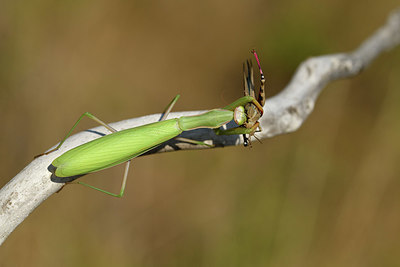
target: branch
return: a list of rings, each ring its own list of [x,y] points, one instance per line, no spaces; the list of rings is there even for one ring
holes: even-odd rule
[[[330,82],[335,80],[354,76],[367,66],[379,55],[383,52],[391,49],[400,44],[400,8],[390,15],[386,24],[377,31],[358,48],[354,52],[315,57],[307,60],[301,64],[288,86],[277,95],[266,101],[267,111],[260,121],[262,130],[256,136],[261,139],[295,131],[301,126],[313,109],[317,98],[322,89]],[[0,190],[0,245],[13,230],[41,203],[51,195],[61,189],[63,183],[53,183],[50,178],[51,174],[47,168],[55,158],[72,148],[99,137],[99,134],[109,134],[103,127],[97,127],[71,136],[59,150],[48,155],[40,157],[34,160]],[[241,136],[216,136],[212,130],[200,129],[183,133],[183,137],[215,144],[218,147],[236,145],[240,145],[243,141]],[[156,114],[113,123],[110,125],[119,130],[133,127],[157,121],[161,114]],[[146,154],[181,150],[207,148],[172,140]],[[174,112],[169,117],[176,117],[199,114],[204,111],[195,111],[191,112]]]

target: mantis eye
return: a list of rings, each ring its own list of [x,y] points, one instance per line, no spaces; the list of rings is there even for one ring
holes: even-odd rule
[[[235,123],[239,125],[239,126],[244,124],[246,122],[247,118],[244,107],[243,106],[239,106],[235,108],[234,113],[234,119]]]

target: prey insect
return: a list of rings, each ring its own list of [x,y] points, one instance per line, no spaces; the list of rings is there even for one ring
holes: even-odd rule
[[[180,96],[178,94],[169,105],[160,121],[132,128],[119,131],[116,130],[93,115],[87,112],[81,115],[77,121],[56,148],[37,156],[48,154],[59,149],[81,120],[85,117],[92,119],[107,128],[112,133],[76,147],[64,153],[52,162],[52,172],[57,177],[70,177],[79,176],[109,168],[125,162],[126,164],[123,180],[119,194],[112,193],[82,182],[78,183],[115,197],[122,197],[124,194],[130,162],[132,159],[141,155],[169,140],[175,138],[184,131],[187,131],[200,128],[209,128],[214,129],[216,134],[221,135],[253,135],[259,126],[258,119],[263,115],[263,110],[262,103],[266,101],[261,98],[261,103],[254,98],[254,96],[248,94],[223,108],[211,110],[199,115],[189,116],[184,116],[167,120],[166,118],[169,112]],[[218,129],[233,120],[239,126],[226,130]],[[194,140],[184,140],[197,144],[207,144]]]
[[[250,60],[245,61],[247,65],[243,64],[244,86],[244,96],[250,96],[254,98],[258,101],[261,106],[264,106],[266,97],[265,96],[265,79],[259,60],[258,56],[255,50],[250,51],[254,54],[259,69],[260,75],[260,88],[257,97],[255,96],[253,68]],[[245,111],[247,116],[247,120],[245,123],[245,128],[253,128],[255,127],[261,129],[258,121],[263,114],[256,106],[251,103],[247,103],[245,106]],[[243,134],[244,146],[248,146],[250,143],[250,138],[252,135],[258,140],[256,136],[255,137],[254,132],[251,135],[250,133],[248,138],[246,134]]]
[[[253,68],[251,60],[247,60],[243,65],[243,79],[244,83],[243,87],[245,96],[249,96],[255,99],[262,106],[264,106],[266,97],[265,96],[265,77],[261,68],[260,62],[257,53],[253,48],[252,52],[257,62],[260,74],[260,87],[256,98],[254,81],[254,77]],[[241,126],[250,129],[256,129],[250,133],[243,134],[243,143],[245,147],[251,145],[251,137],[254,136],[257,140],[261,142],[254,134],[257,130],[261,132],[261,128],[258,120],[263,116],[263,110],[259,109],[259,107],[253,103],[249,102],[244,105],[245,112],[247,119],[245,123]],[[229,134],[230,130],[226,130],[224,134]],[[215,130],[217,133],[221,130],[217,129]],[[235,131],[234,129],[231,130]]]

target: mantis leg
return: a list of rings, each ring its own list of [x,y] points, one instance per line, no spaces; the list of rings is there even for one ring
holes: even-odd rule
[[[238,127],[225,130],[219,129],[214,129],[215,133],[218,135],[241,135],[239,134],[247,135],[245,134],[251,135],[256,131],[259,126],[259,122],[257,122],[250,128],[242,127]]]
[[[61,141],[57,147],[51,150],[40,154],[35,156],[34,158],[40,157],[40,156],[49,154],[59,149],[65,141],[71,134],[75,128],[78,124],[85,116],[97,122],[112,132],[117,132],[117,130],[113,128],[109,125],[102,121],[92,114],[88,112],[84,112],[79,118],[67,134]]]
[[[263,112],[263,108],[261,104],[254,98],[250,96],[244,96],[235,101],[227,106],[224,107],[224,109],[233,111],[236,107],[240,106],[244,106],[249,103],[251,103],[255,105],[259,111],[262,116]]]
[[[201,141],[197,141],[192,139],[181,137],[178,137],[174,138],[174,139],[179,141],[188,143],[196,145],[202,145],[210,147],[214,147],[214,145],[211,145]]]
[[[160,121],[162,121],[166,119],[173,107],[179,98],[180,96],[178,93],[178,95],[174,97],[174,99],[170,102],[162,113],[162,115],[159,120]]]
[[[121,198],[124,194],[125,189],[128,175],[131,159],[126,162],[125,168],[124,175],[121,187],[120,192],[121,193],[117,194],[101,189],[85,183],[81,182],[76,182],[79,184],[86,186],[90,188],[115,197]]]

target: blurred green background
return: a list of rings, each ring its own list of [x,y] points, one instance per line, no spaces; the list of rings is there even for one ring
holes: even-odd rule
[[[13,232],[0,249],[0,266],[324,266],[400,266],[400,236],[400,119],[400,48],[381,56],[359,76],[330,84],[321,94],[314,111],[302,127],[294,133],[266,140],[250,149],[241,147],[161,154],[137,159],[132,166],[125,198],[115,199],[80,186],[70,185],[44,202]],[[250,49],[257,47],[267,79],[267,95],[277,94],[288,83],[299,63],[311,56],[350,51],[355,48],[386,21],[388,14],[399,4],[398,0],[366,1],[329,0],[281,1],[42,1],[1,1],[0,20],[0,94],[1,150],[0,187],[5,184],[37,155],[57,143],[82,113],[88,110],[107,122],[160,112],[177,92],[183,95],[174,110],[195,110],[221,107],[242,95],[242,62],[251,56]],[[86,182],[116,191],[120,188],[123,166],[83,177]],[[95,126],[89,119],[80,126],[81,130]]]

